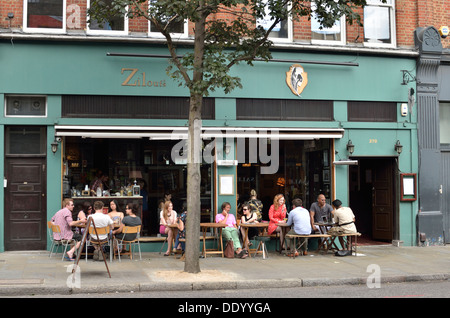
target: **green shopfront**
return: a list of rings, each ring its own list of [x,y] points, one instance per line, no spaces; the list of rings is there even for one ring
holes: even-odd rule
[[[206,97],[202,121],[203,145],[201,172],[201,221],[213,221],[223,202],[230,202],[235,214],[254,188],[264,204],[263,217],[268,220],[267,212],[276,194],[283,193],[288,201],[299,196],[307,209],[322,192],[329,203],[337,197],[354,210],[359,231],[370,239],[384,241],[402,240],[405,245],[415,245],[416,185],[405,190],[403,180],[415,176],[418,165],[416,114],[414,104],[408,104],[409,85],[402,85],[402,70],[414,69],[416,57],[406,52],[388,53],[370,56],[360,52],[309,52],[287,48],[273,53],[273,58],[287,62],[255,62],[254,67],[238,66],[232,72],[242,78],[243,87],[227,94],[217,91]],[[97,199],[85,191],[102,172],[106,176],[103,202],[117,199],[121,212],[127,200],[137,200],[141,208],[144,226],[142,236],[157,237],[159,226],[158,205],[166,194],[171,194],[175,210],[179,211],[186,196],[186,162],[182,154],[188,115],[188,91],[166,76],[167,59],[162,58],[115,56],[106,53],[167,54],[166,48],[157,44],[83,41],[69,42],[4,40],[0,42],[1,57],[0,94],[4,104],[0,125],[1,140],[0,155],[4,184],[0,191],[1,210],[0,251],[46,249],[51,245],[47,238],[47,222],[60,207],[62,198],[73,197],[79,210],[85,202]],[[159,251],[162,240],[143,245],[146,251]],[[143,185],[145,190],[132,197],[134,180]],[[294,77],[292,66],[303,72],[301,77]]]

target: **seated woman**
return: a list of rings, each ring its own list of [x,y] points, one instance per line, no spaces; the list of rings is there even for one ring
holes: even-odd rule
[[[164,210],[160,214],[160,234],[168,234],[167,240],[168,244],[168,248],[164,256],[169,256],[171,252],[172,248],[172,242],[176,236],[178,229],[170,227],[169,226],[176,223],[177,219],[177,213],[173,209],[173,205],[171,201],[166,201],[164,204]]]
[[[138,207],[137,205],[132,203],[128,203],[126,206],[126,213],[127,215],[123,218],[122,223],[121,223],[119,228],[113,231],[113,234],[117,240],[131,241],[135,239],[137,237],[137,233],[132,233],[126,234],[122,233],[124,226],[128,226],[133,227],[137,226],[142,225],[142,222],[140,218],[136,215],[138,211]]]
[[[249,205],[248,204],[244,204],[242,208],[243,214],[241,218],[241,223],[258,223],[257,218],[258,220],[258,217],[256,213],[251,211],[251,209]],[[251,242],[250,244],[248,240],[258,235],[258,229],[256,228],[248,228],[248,236],[246,242],[244,242],[244,246],[251,246]],[[245,238],[245,231],[243,227],[241,227],[241,230],[242,238]]]
[[[229,213],[231,206],[227,201],[222,204],[222,213],[218,213],[216,216],[216,223],[222,223],[228,226],[222,229],[222,236],[225,241],[232,240],[233,242],[235,253],[241,258],[245,258],[248,256],[242,248],[239,238],[239,233],[237,228],[236,221],[234,215]]]

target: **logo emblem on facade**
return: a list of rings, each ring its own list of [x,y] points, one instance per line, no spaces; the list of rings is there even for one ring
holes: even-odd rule
[[[288,72],[286,72],[286,82],[294,95],[300,96],[300,95],[308,83],[307,72],[305,72],[302,66],[298,64],[293,64],[290,68]]]

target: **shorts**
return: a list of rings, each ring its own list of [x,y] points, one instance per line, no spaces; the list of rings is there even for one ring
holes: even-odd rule
[[[162,225],[160,225],[160,228],[159,233],[162,234],[167,234],[165,232],[166,226]]]

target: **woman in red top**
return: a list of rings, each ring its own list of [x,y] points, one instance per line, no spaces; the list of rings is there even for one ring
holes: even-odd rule
[[[280,233],[280,238],[281,246],[283,246],[284,241],[283,232],[279,226],[276,224],[282,221],[286,218],[286,209],[284,196],[282,194],[278,194],[274,197],[273,206],[272,204],[269,210],[269,222],[268,233],[270,236],[273,232],[277,232]]]

